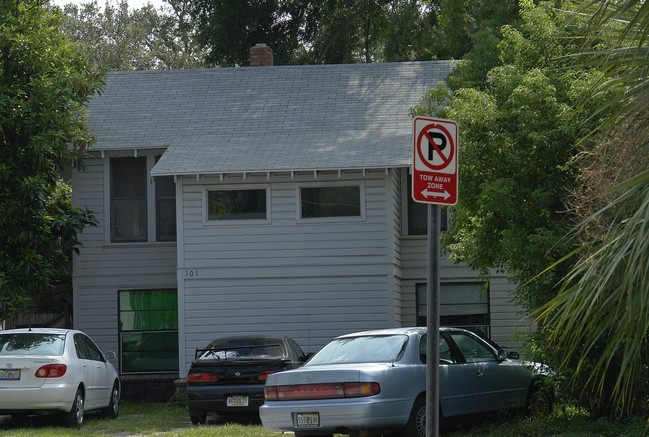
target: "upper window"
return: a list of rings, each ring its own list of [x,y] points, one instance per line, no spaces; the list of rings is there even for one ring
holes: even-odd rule
[[[115,242],[132,241],[147,241],[147,157],[141,157],[137,158],[114,158],[110,159],[111,169],[111,241]]]
[[[241,189],[237,190],[208,190],[207,195],[207,220],[213,221],[220,220],[250,220],[267,219],[267,193],[266,189]]]
[[[154,184],[147,184],[150,169],[153,165],[153,156],[145,157],[110,158],[110,242],[176,241],[176,233],[175,183],[172,176],[157,177]],[[148,202],[148,198],[155,199],[155,211],[153,211],[154,206]]]
[[[300,218],[348,217],[359,217],[362,215],[361,200],[361,189],[357,184],[352,186],[334,186],[312,187],[304,187],[300,188]]]
[[[176,241],[176,214],[175,191],[175,184],[172,176],[166,177],[158,177],[155,179],[156,203],[156,241]]]

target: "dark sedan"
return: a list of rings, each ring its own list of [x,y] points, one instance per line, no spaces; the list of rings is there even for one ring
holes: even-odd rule
[[[193,424],[205,423],[207,414],[211,412],[222,415],[231,415],[237,413],[256,413],[264,401],[264,386],[267,376],[274,373],[299,367],[306,361],[307,357],[295,341],[284,336],[265,335],[261,336],[238,336],[219,338],[211,342],[204,348],[197,349],[187,377],[187,387],[190,418]]]

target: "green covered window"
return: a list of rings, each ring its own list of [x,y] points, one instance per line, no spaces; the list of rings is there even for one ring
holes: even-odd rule
[[[121,373],[140,373],[173,372],[178,371],[178,324],[177,289],[164,289],[162,290],[132,290],[119,292],[119,309],[121,368]]]

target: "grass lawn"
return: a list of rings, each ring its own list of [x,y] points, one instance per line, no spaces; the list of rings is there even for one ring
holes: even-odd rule
[[[180,404],[156,404],[123,402],[118,419],[105,419],[94,413],[88,414],[82,430],[73,430],[62,427],[54,417],[33,417],[23,424],[15,423],[7,418],[0,419],[0,435],[9,437],[48,436],[54,437],[77,436],[106,436],[123,437],[136,435],[143,436],[151,435],[165,437],[280,437],[282,433],[265,430],[254,417],[234,423],[214,421],[203,426],[194,426],[190,423],[186,407]],[[557,408],[554,414],[546,418],[532,420],[522,417],[507,417],[496,415],[453,426],[447,430],[443,430],[440,434],[445,437],[542,437],[549,436],[572,437],[637,437],[649,435],[646,419],[636,418],[623,422],[614,422],[603,419],[594,419],[579,411],[569,408]]]

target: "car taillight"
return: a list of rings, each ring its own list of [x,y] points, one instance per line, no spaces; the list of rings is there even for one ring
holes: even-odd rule
[[[380,393],[380,387],[378,383],[374,382],[361,382],[357,383],[345,383],[344,385],[345,397],[349,398],[356,397],[362,397],[375,395]]]
[[[200,373],[192,373],[188,374],[187,381],[189,383],[206,383],[210,382],[213,383],[218,381],[218,377],[215,374],[207,372]]]
[[[271,386],[269,387],[265,387],[264,390],[264,396],[265,400],[270,401],[276,401],[278,400],[277,387],[275,386]]]
[[[262,372],[261,372],[258,378],[261,381],[266,381],[267,378],[270,374],[277,373],[277,371],[264,371]]]
[[[64,364],[48,364],[50,365],[45,365],[41,367],[36,371],[35,376],[38,378],[54,378],[61,377],[65,374],[67,370],[67,366]]]
[[[288,386],[275,386],[265,387],[265,399],[271,401],[276,400],[280,401],[299,400],[332,399],[341,398],[352,398],[376,395],[380,393],[380,385],[375,382],[349,382],[346,383],[311,384]]]

